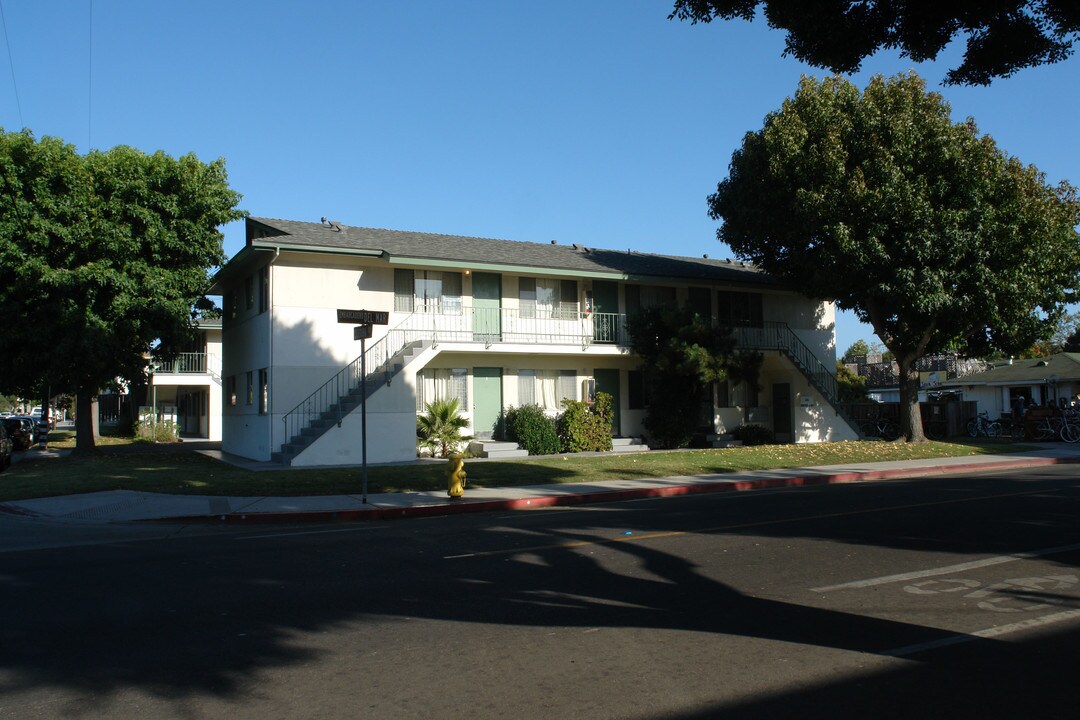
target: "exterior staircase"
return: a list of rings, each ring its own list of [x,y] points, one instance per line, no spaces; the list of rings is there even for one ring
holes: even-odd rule
[[[362,358],[357,358],[331,378],[283,417],[286,441],[279,451],[271,454],[272,461],[289,466],[299,454],[336,426],[340,426],[343,418],[358,408],[365,397],[369,398],[382,387],[389,385],[405,366],[432,345],[431,340],[420,337],[418,333],[411,331],[392,330],[367,349]]]
[[[841,409],[839,397],[838,383],[834,369],[827,368],[789,327],[786,323],[776,322],[765,322],[763,328],[736,328],[736,335],[739,347],[761,350],[777,350],[787,357],[802,373],[811,385],[824,397],[837,413],[858,435],[862,435],[857,422]]]

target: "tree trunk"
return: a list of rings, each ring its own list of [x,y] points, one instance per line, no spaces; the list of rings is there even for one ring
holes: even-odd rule
[[[900,434],[909,442],[922,442],[926,440],[923,429],[919,403],[919,372],[914,368],[915,358],[909,357],[899,357],[898,361],[899,369],[899,390]]]
[[[95,452],[95,430],[97,422],[96,414],[97,410],[96,395],[91,391],[84,389],[80,389],[76,397],[76,454],[89,454]]]

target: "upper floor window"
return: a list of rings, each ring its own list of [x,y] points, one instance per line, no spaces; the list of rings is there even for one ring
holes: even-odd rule
[[[625,288],[626,309],[629,315],[645,308],[676,304],[676,288],[667,286],[654,286],[627,284]]]
[[[258,312],[262,313],[267,311],[269,307],[269,267],[263,267],[259,272],[259,307]]]
[[[519,298],[520,316],[524,318],[561,318],[572,319],[578,316],[577,281],[542,278],[521,277],[519,281]]]
[[[711,294],[709,288],[692,286],[687,289],[687,307],[703,319],[707,321],[712,317]]]
[[[751,327],[758,328],[763,327],[763,297],[761,293],[726,291],[719,291],[718,296],[718,308],[717,317],[720,324],[730,327]]]
[[[245,290],[246,310],[253,310],[255,300],[254,281],[254,277],[248,277],[245,282]]]
[[[409,312],[460,313],[462,308],[462,281],[460,273],[450,272],[395,269],[395,290],[394,307],[395,311]]]

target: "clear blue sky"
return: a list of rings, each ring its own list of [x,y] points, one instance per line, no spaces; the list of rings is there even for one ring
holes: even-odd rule
[[[794,92],[800,75],[826,73],[781,56],[784,36],[759,21],[696,25],[666,20],[672,0],[556,0],[509,2],[504,0],[284,1],[1,0],[6,24],[5,53],[0,54],[0,126],[63,138],[83,151],[122,144],[179,155],[194,151],[203,161],[225,157],[232,186],[245,196],[241,207],[255,215],[317,222],[322,215],[346,224],[592,246],[694,256],[727,257],[705,205],[745,132],[760,129],[764,116]],[[873,73],[893,74],[914,68],[951,103],[956,120],[970,116],[1009,153],[1044,170],[1050,180],[1079,182],[1080,58],[1025,72],[986,88],[947,88],[939,84],[955,55],[917,65],[886,52],[870,59],[853,79],[861,87]],[[870,328],[842,315],[837,330],[839,353],[859,338],[875,341]],[[226,227],[226,252],[232,256],[243,246],[242,223]]]

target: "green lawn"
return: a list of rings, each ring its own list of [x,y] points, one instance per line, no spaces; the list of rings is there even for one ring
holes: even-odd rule
[[[23,461],[0,475],[0,501],[119,489],[181,494],[248,496],[351,494],[360,492],[359,468],[252,471],[240,469],[178,446],[142,445],[112,437],[95,456],[52,459],[34,458],[35,451],[29,451]],[[934,442],[911,444],[866,441],[818,444],[786,445],[593,456],[553,456],[515,461],[487,462],[465,461],[470,486],[483,487],[604,481],[615,479],[678,476],[780,468],[1001,453],[1021,449],[1016,445]],[[442,463],[429,462],[369,467],[369,488],[370,493],[446,489]],[[74,446],[71,436],[62,432],[50,435],[50,448]]]

